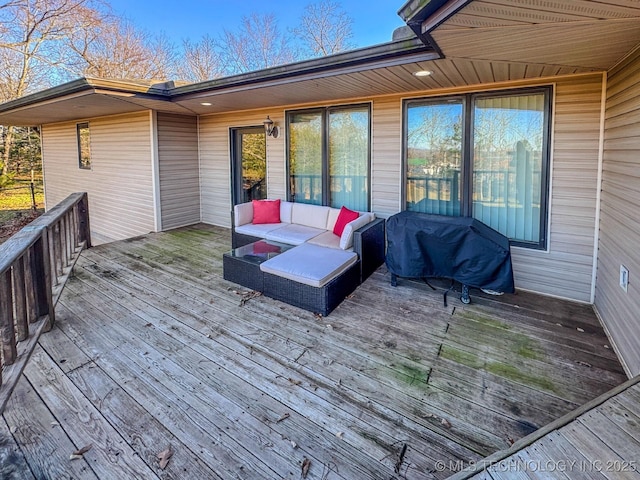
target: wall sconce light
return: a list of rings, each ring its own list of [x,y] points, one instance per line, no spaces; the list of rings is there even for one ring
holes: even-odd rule
[[[279,133],[279,129],[278,128],[271,119],[267,115],[267,119],[263,122],[265,128],[265,132],[267,136],[273,136],[273,138],[277,138]]]

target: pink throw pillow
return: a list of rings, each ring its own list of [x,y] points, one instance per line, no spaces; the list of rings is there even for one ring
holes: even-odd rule
[[[343,206],[340,211],[333,230],[333,233],[338,236],[341,236],[343,232],[346,225],[359,217],[359,212],[350,210]]]
[[[255,224],[280,223],[280,199],[275,200],[252,200],[253,208],[253,218],[252,223]]]

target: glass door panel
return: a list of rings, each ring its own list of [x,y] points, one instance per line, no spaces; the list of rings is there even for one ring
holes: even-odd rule
[[[408,104],[407,117],[406,173],[407,177],[406,206],[407,210],[426,213],[457,216],[461,214],[461,181],[463,114],[464,109],[462,101],[446,101],[436,103]]]
[[[323,196],[322,167],[323,148],[322,141],[322,112],[303,112],[290,115],[288,128],[289,138],[289,175],[290,201],[321,205]]]
[[[251,128],[237,129],[233,130],[234,142],[234,166],[233,170],[234,176],[233,182],[234,188],[234,204],[243,203],[267,198],[267,188],[266,139],[263,127],[253,127]]]

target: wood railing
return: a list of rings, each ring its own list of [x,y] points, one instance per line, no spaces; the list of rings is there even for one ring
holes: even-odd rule
[[[0,390],[0,415],[4,410],[7,402],[42,332],[50,330],[55,322],[54,308],[70,273],[82,249],[91,247],[87,193],[74,193],[60,203],[15,234],[0,246],[0,347],[1,351]]]

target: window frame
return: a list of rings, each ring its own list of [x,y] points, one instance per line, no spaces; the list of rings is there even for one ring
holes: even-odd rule
[[[368,120],[367,124],[368,134],[367,157],[367,197],[366,201],[367,205],[367,211],[371,211],[371,202],[372,142],[372,101],[363,103],[336,105],[290,110],[285,110],[286,137],[285,152],[286,158],[285,167],[286,189],[286,199],[291,202],[295,201],[292,197],[290,177],[290,131],[291,117],[296,114],[300,114],[311,113],[315,114],[320,113],[321,119],[321,160],[322,200],[321,205],[325,206],[329,206],[330,202],[330,176],[329,153],[330,149],[329,126],[330,113],[335,112],[352,110],[360,108],[366,108],[368,112]]]
[[[473,217],[473,174],[474,154],[473,150],[474,140],[474,107],[477,99],[489,98],[503,96],[513,96],[542,93],[544,97],[544,104],[542,132],[543,136],[542,152],[543,160],[541,166],[541,185],[539,237],[538,241],[529,241],[509,239],[510,245],[520,247],[537,250],[546,250],[548,243],[548,225],[549,221],[551,153],[554,85],[538,85],[538,86],[482,91],[478,91],[447,95],[411,98],[403,99],[402,112],[402,180],[401,191],[402,211],[407,210],[408,154],[408,111],[411,106],[417,106],[433,104],[442,104],[452,100],[462,101],[462,139],[460,176],[461,180],[460,217]]]
[[[78,164],[78,168],[84,170],[92,170],[91,145],[90,122],[86,121],[87,122],[80,122],[76,124],[77,146]],[[89,134],[89,147],[88,164],[84,164],[82,159],[83,155],[82,156],[81,129],[86,129]]]

